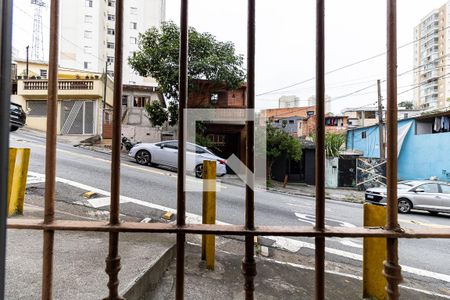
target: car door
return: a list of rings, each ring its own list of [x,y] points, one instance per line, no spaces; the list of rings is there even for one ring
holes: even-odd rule
[[[177,142],[167,142],[162,145],[163,146],[160,150],[159,153],[160,159],[162,164],[172,167],[177,167],[178,146]]]
[[[441,209],[443,210],[450,211],[450,184],[440,184],[440,188],[441,188],[440,192],[441,202]]]
[[[414,196],[413,207],[425,209],[430,208],[438,208],[441,204],[440,198],[439,187],[437,183],[427,183],[420,185],[415,188]]]

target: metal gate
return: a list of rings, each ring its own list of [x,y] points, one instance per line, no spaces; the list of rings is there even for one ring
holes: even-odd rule
[[[94,127],[95,123],[94,112],[94,101],[61,101],[61,134],[94,134]]]
[[[316,143],[316,219],[315,226],[255,226],[254,211],[254,194],[252,188],[246,187],[245,200],[245,221],[243,225],[218,225],[186,224],[185,166],[184,111],[187,103],[188,29],[188,0],[181,0],[180,37],[180,56],[179,99],[180,119],[177,188],[177,224],[141,223],[121,222],[119,217],[120,183],[120,160],[122,73],[123,49],[119,46],[115,48],[114,112],[111,175],[111,201],[109,222],[55,220],[55,178],[56,154],[58,36],[59,0],[51,0],[49,75],[46,154],[45,211],[44,220],[8,219],[8,228],[42,230],[44,234],[42,299],[52,299],[54,232],[58,230],[81,231],[100,231],[109,233],[109,252],[106,262],[106,271],[109,276],[109,295],[106,299],[121,299],[118,290],[118,274],[121,268],[119,252],[119,232],[138,232],[175,234],[177,243],[176,278],[176,299],[184,299],[185,239],[186,234],[236,235],[245,236],[245,248],[242,269],[246,299],[253,299],[255,286],[256,266],[254,255],[254,236],[299,236],[315,238],[315,299],[325,299],[325,239],[332,237],[383,237],[387,239],[387,259],[384,263],[384,274],[387,280],[386,292],[389,299],[399,299],[398,286],[402,279],[398,258],[398,238],[450,238],[450,230],[446,228],[413,230],[403,229],[398,225],[397,210],[397,50],[396,25],[396,0],[387,0],[387,188],[387,224],[382,228],[363,227],[357,228],[325,227],[325,156],[324,147],[325,125],[325,71],[324,0],[316,0],[316,112],[317,116]],[[7,179],[6,174],[8,159],[8,101],[1,101],[2,125],[0,129],[1,196],[0,283],[0,295],[3,295],[4,280],[6,204]],[[2,99],[9,99],[10,83],[12,12],[12,0],[1,0],[1,87]],[[253,109],[255,104],[255,0],[248,0],[247,94],[248,108]],[[247,137],[246,146],[247,168],[254,172],[254,142],[253,121],[247,121]],[[123,0],[116,0],[115,45],[123,45]]]

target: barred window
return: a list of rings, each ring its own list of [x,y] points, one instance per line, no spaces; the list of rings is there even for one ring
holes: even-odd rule
[[[47,114],[47,101],[45,100],[29,100],[27,101],[27,105],[28,115],[31,117],[45,117]]]

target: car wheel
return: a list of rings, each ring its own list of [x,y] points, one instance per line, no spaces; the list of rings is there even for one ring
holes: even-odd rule
[[[203,164],[200,164],[196,166],[195,169],[195,176],[198,178],[202,178],[203,176]]]
[[[406,199],[399,199],[398,202],[398,211],[401,213],[409,213],[412,208],[412,204],[410,200]]]
[[[20,128],[17,126],[10,126],[10,132],[13,132],[18,130]]]
[[[151,157],[150,153],[146,150],[140,150],[136,153],[135,158],[137,163],[141,165],[148,165],[151,161]]]
[[[439,214],[439,212],[437,211],[428,211],[431,215],[435,216]]]

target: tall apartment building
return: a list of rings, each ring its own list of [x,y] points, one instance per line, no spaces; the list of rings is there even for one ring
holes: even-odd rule
[[[450,106],[450,68],[447,66],[450,62],[450,1],[438,9],[434,10],[424,17],[414,30],[414,96],[414,100],[416,107],[422,109],[437,108],[441,108]]]
[[[108,62],[108,72],[112,75],[113,69],[115,42],[115,0],[71,0],[69,1],[61,1],[60,15],[61,29],[60,52],[60,65],[64,67],[104,73]],[[128,85],[157,86],[153,78],[144,78],[137,75],[128,64],[128,59],[138,48],[137,42],[139,34],[154,26],[158,26],[165,18],[165,0],[128,0],[124,2],[123,53],[123,83]]]

